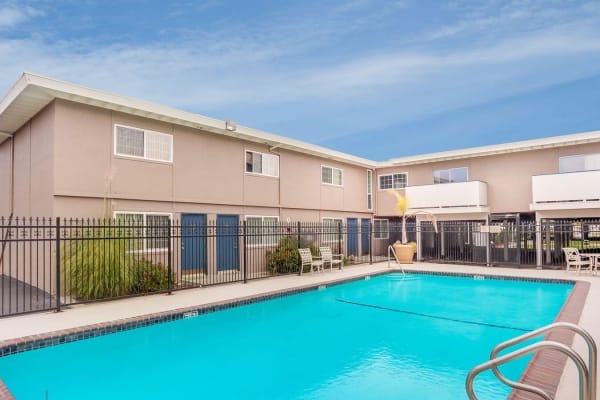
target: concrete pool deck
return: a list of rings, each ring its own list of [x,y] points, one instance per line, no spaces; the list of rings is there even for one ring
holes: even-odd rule
[[[26,337],[35,339],[47,337],[49,332],[75,332],[83,327],[96,327],[111,326],[148,315],[159,315],[171,312],[205,305],[222,304],[234,301],[243,301],[254,297],[305,289],[311,287],[390,271],[387,262],[370,265],[362,265],[347,267],[343,270],[312,274],[284,276],[250,281],[246,284],[238,283],[178,291],[170,295],[154,295],[66,307],[61,313],[43,312],[0,319],[0,348],[22,341]],[[589,288],[578,324],[589,332],[600,343],[600,319],[596,318],[595,304],[600,304],[600,276],[585,274],[578,275],[563,271],[472,266],[448,264],[416,263],[406,268],[416,271],[447,273],[479,274],[537,279],[575,280],[589,283]],[[578,380],[576,368],[569,361],[558,385],[556,400],[567,400],[575,398],[578,389]],[[582,339],[576,336],[573,346],[587,362],[586,346]]]

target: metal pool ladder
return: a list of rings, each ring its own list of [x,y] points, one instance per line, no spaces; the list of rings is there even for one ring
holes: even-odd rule
[[[473,368],[467,376],[465,384],[467,393],[470,400],[477,400],[473,386],[476,376],[486,370],[491,370],[498,379],[510,387],[536,394],[545,400],[552,400],[554,398],[538,387],[510,380],[499,371],[497,367],[513,360],[538,351],[545,348],[553,349],[561,352],[571,359],[576,365],[579,376],[579,400],[596,400],[597,347],[595,341],[587,331],[572,323],[558,322],[543,327],[499,344],[491,351],[490,360]],[[499,352],[505,349],[557,329],[564,329],[572,331],[578,334],[585,340],[588,350],[588,364],[587,367],[582,357],[570,347],[558,342],[546,340],[529,345],[498,357]]]
[[[399,261],[397,256],[394,250],[392,245],[389,245],[388,248],[388,267],[390,267],[391,258],[391,254],[395,255],[394,256],[395,261],[397,262],[400,267],[400,268],[404,278],[406,275],[405,271],[402,265]]]

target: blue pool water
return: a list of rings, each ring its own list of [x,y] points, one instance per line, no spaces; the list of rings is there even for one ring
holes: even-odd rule
[[[447,400],[466,399],[464,380],[469,369],[486,360],[495,344],[553,321],[571,289],[572,285],[427,275],[413,275],[413,279],[403,280],[395,273],[323,289],[252,304],[192,318],[60,345],[0,358],[0,377],[18,399],[62,400],[77,399],[347,399],[424,399]],[[481,399],[505,399],[509,391],[490,375],[483,374],[475,383]],[[502,370],[510,377],[518,378],[526,363],[525,359]]]

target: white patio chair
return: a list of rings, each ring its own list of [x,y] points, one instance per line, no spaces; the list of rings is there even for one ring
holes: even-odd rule
[[[311,273],[313,273],[316,267],[318,273],[319,270],[323,271],[323,264],[324,264],[322,260],[314,260],[311,252],[309,248],[299,248],[298,251],[300,255],[301,260],[300,275],[302,275],[303,271],[305,265],[309,265],[311,269]]]
[[[324,266],[329,265],[331,272],[334,265],[338,265],[340,270],[343,269],[343,254],[332,254],[331,248],[327,246],[322,246],[324,247],[319,247],[319,250]]]
[[[578,274],[582,269],[587,271],[593,272],[593,265],[592,261],[589,256],[581,255],[578,249],[569,247],[561,248],[565,255],[565,259],[567,264],[566,269],[567,272],[571,271],[572,267]]]

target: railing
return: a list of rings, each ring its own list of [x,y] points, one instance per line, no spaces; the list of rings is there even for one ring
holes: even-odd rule
[[[370,250],[372,239],[372,225],[312,222],[283,223],[262,221],[216,220],[190,219],[176,220],[157,214],[145,219],[132,213],[131,217],[114,219],[0,218],[0,316],[55,309],[68,305],[152,293],[170,293],[176,290],[236,282],[245,282],[277,275],[298,273],[300,268],[298,247],[310,247],[317,253],[320,246],[330,247],[335,254],[343,254],[345,265],[367,263],[379,260]]]
[[[477,400],[473,387],[476,376],[486,370],[491,370],[498,379],[509,387],[533,393],[546,400],[553,400],[552,396],[541,389],[537,387],[508,379],[499,371],[498,366],[545,348],[553,349],[561,352],[573,360],[578,370],[579,378],[579,400],[596,400],[597,347],[595,342],[589,333],[575,324],[563,322],[559,322],[538,329],[504,342],[495,347],[491,353],[490,360],[473,368],[469,373],[465,382],[466,390],[470,400]],[[501,351],[530,339],[537,337],[557,329],[566,329],[578,334],[584,339],[588,348],[588,365],[586,366],[580,355],[564,344],[552,341],[544,341],[535,343],[499,357],[497,356]]]
[[[405,278],[406,274],[404,268],[400,262],[396,253],[392,245],[391,245],[389,246],[388,247],[388,268],[391,267],[391,255],[393,254],[396,262],[400,267],[402,273]]]
[[[0,218],[0,316],[59,308],[63,305],[157,292],[169,293],[174,290],[234,282],[245,282],[275,275],[299,273],[298,247],[313,247],[315,255],[319,246],[329,246],[335,254],[344,254],[344,264],[383,262],[391,257],[389,246],[401,237],[401,222],[391,218],[388,223],[374,223],[370,219],[338,220],[331,222],[280,222],[273,219],[261,218],[210,220],[195,214],[182,220],[172,219],[166,214],[129,214],[127,218],[110,219]],[[484,221],[440,221],[436,232],[430,222],[423,222],[418,225],[413,220],[407,223],[408,240],[416,242],[419,261],[484,265],[541,266],[561,269],[565,264],[562,247],[574,247],[586,253],[600,253],[600,220],[542,220],[540,224],[505,222],[488,224]]]
[[[532,199],[531,210],[542,210],[584,208],[597,208],[600,201],[600,195],[597,189],[600,184],[600,171],[582,171],[577,172],[532,176]],[[568,204],[567,208],[564,204]]]
[[[452,213],[455,208],[470,208],[472,212],[487,210],[487,183],[479,181],[470,181],[468,182],[461,182],[415,186],[409,186],[405,188],[406,195],[410,200],[412,209],[426,209],[433,212],[437,212]]]
[[[569,330],[580,335],[584,340],[588,348],[588,367],[590,377],[595,377],[597,369],[597,348],[595,342],[589,333],[575,324],[564,322],[558,322],[538,329],[502,343],[495,347],[491,353],[490,358],[493,359],[503,350],[527,340],[537,337],[557,329],[562,329]],[[590,400],[596,400],[596,378],[589,379],[589,395]],[[493,373],[503,382],[508,385],[517,383],[507,379],[496,367],[493,367]]]

